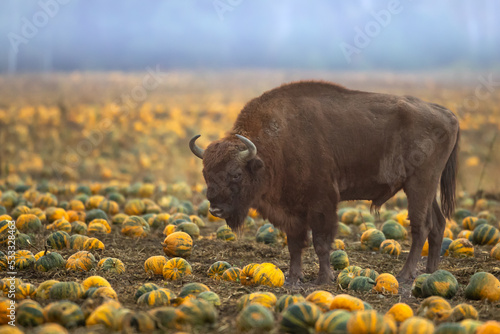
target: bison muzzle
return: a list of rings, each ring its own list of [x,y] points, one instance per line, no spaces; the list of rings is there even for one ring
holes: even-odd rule
[[[333,276],[329,262],[331,247],[338,226],[336,209],[339,202],[349,200],[371,200],[374,207],[379,207],[402,188],[407,195],[412,240],[411,249],[399,278],[405,280],[416,277],[416,268],[424,242],[428,237],[429,251],[426,271],[431,272],[437,270],[446,217],[450,217],[454,210],[459,128],[456,116],[444,107],[409,96],[398,96],[352,90],[327,82],[306,81],[287,84],[269,91],[247,103],[240,113],[231,131],[223,138],[211,143],[204,151],[195,144],[198,135],[189,142],[193,153],[204,161],[203,175],[207,184],[207,197],[210,202],[212,214],[225,219],[231,228],[240,228],[251,206],[287,234],[290,264],[287,282],[294,285],[302,276],[302,251],[306,244],[309,229],[312,233],[314,248],[319,260],[318,284],[331,283]],[[441,208],[435,197],[440,182]]]

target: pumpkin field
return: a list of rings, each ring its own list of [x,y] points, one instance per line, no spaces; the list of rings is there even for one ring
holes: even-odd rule
[[[0,194],[0,333],[403,333],[500,333],[500,138],[500,93],[476,95],[477,90],[486,91],[476,73],[442,73],[404,74],[261,70],[255,71],[227,70],[215,72],[172,71],[159,74],[108,72],[0,76]],[[370,201],[342,202],[338,210],[339,228],[330,258],[336,280],[329,285],[314,286],[319,264],[311,242],[303,254],[304,279],[297,287],[284,284],[290,262],[286,236],[251,208],[241,230],[233,232],[222,219],[210,215],[201,161],[192,154],[187,144],[192,136],[202,134],[197,143],[203,148],[229,131],[239,112],[247,101],[272,87],[302,78],[316,78],[335,82],[356,89],[414,96],[446,106],[459,117],[461,130],[456,210],[445,231],[438,272],[425,274],[428,246],[424,246],[416,280],[399,283],[395,277],[404,265],[411,244],[406,195],[399,192],[376,212],[370,211]]]

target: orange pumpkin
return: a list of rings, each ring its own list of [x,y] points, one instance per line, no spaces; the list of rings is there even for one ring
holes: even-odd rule
[[[373,289],[378,292],[383,294],[387,293],[392,294],[398,294],[399,284],[397,280],[393,275],[386,273],[382,274],[380,274],[375,281],[376,283],[375,287]]]
[[[174,232],[166,237],[163,244],[163,250],[167,256],[188,258],[191,254],[193,245],[193,241],[191,237],[187,233],[183,232]]]

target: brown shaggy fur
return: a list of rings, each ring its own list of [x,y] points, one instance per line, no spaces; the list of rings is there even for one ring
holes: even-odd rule
[[[427,270],[431,272],[437,269],[445,219],[436,201],[436,192],[441,179],[442,206],[447,217],[453,213],[457,149],[459,134],[458,121],[454,114],[445,108],[410,96],[397,96],[351,90],[331,83],[306,81],[287,84],[269,91],[247,103],[237,119],[232,130],[223,138],[210,144],[203,155],[204,168],[203,173],[207,183],[207,195],[212,207],[222,209],[220,214],[233,229],[241,225],[250,207],[256,208],[262,215],[287,234],[291,261],[288,282],[294,284],[302,277],[301,256],[308,230],[312,231],[314,247],[320,263],[318,283],[329,283],[333,277],[329,263],[330,246],[337,231],[337,202],[347,200],[371,200],[374,206],[380,206],[402,188],[408,197],[412,239],[412,246],[406,263],[400,274],[401,280],[416,277],[416,265],[425,241],[429,237],[429,256]],[[244,135],[257,146],[257,157],[247,162],[240,161],[236,155],[247,148],[234,134]]]

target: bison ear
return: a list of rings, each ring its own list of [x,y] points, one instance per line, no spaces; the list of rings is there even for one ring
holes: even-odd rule
[[[248,161],[247,166],[253,174],[257,172],[264,167],[264,163],[260,158],[256,157]]]

